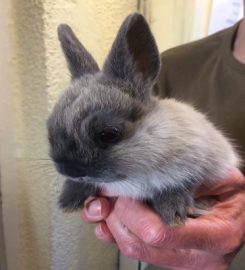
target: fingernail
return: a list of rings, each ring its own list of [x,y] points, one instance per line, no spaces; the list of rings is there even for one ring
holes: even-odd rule
[[[101,215],[101,204],[99,200],[95,200],[91,202],[87,205],[86,206],[87,212],[89,216],[97,217]]]
[[[89,197],[84,201],[84,205],[86,205],[97,198],[91,196]]]

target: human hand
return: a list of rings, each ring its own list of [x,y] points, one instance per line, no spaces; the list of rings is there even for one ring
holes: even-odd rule
[[[216,203],[208,215],[198,217],[197,219],[188,218],[184,224],[176,227],[169,227],[162,222],[158,215],[153,212],[150,208],[141,203],[131,199],[122,198],[112,199],[101,198],[95,199],[88,203],[82,213],[83,220],[90,222],[99,222],[96,227],[95,232],[97,238],[105,242],[116,242],[121,252],[129,258],[141,260],[155,265],[167,267],[171,269],[206,270],[217,270],[226,269],[244,241],[245,229],[245,184],[244,177],[238,170],[234,170],[231,175],[227,179],[208,189],[203,187],[197,192],[197,196],[211,196],[216,199]],[[96,215],[92,215],[90,210],[94,208],[101,211]]]

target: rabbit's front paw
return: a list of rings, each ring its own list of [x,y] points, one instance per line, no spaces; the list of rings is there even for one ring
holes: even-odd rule
[[[62,193],[61,194],[59,198],[59,207],[66,211],[73,211],[78,209],[82,207],[84,203],[85,200],[90,196],[95,195],[96,190],[94,186],[83,183],[77,182],[72,181],[74,180],[67,179],[64,184]]]
[[[154,197],[150,202],[151,207],[159,214],[163,221],[171,226],[174,226],[182,224],[188,216],[191,216],[193,211],[193,201],[192,194],[193,193],[178,189],[172,189],[174,188],[165,191],[157,192],[154,196]]]

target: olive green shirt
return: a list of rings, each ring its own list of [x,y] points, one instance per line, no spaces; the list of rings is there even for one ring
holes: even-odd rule
[[[155,89],[162,98],[168,97],[172,97],[191,104],[199,110],[207,115],[209,119],[231,139],[237,147],[241,157],[245,162],[245,65],[236,60],[232,54],[232,46],[239,23],[232,27],[214,34],[206,38],[171,49],[165,52],[161,55],[162,61],[162,67],[158,83]],[[245,270],[245,250],[242,250],[234,261],[229,269],[236,270]],[[148,265],[147,270],[154,269],[160,269]],[[245,166],[243,165],[241,169],[245,174]]]
[[[237,61],[232,54],[232,47],[233,41],[238,25],[232,27],[200,40],[168,50],[161,55],[162,61],[162,68],[159,78],[158,89],[160,97],[173,97],[179,100],[189,103],[207,115],[209,119],[231,139],[237,147],[241,156],[245,161],[245,65]],[[245,174],[245,165],[241,169]]]

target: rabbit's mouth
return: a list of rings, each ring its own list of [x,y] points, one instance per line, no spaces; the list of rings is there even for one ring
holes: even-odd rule
[[[80,165],[81,164],[72,163],[68,164],[59,162],[60,163],[55,162],[55,166],[57,170],[59,173],[68,177],[74,178],[75,179],[79,179],[87,175],[87,173],[84,168],[83,170]]]

